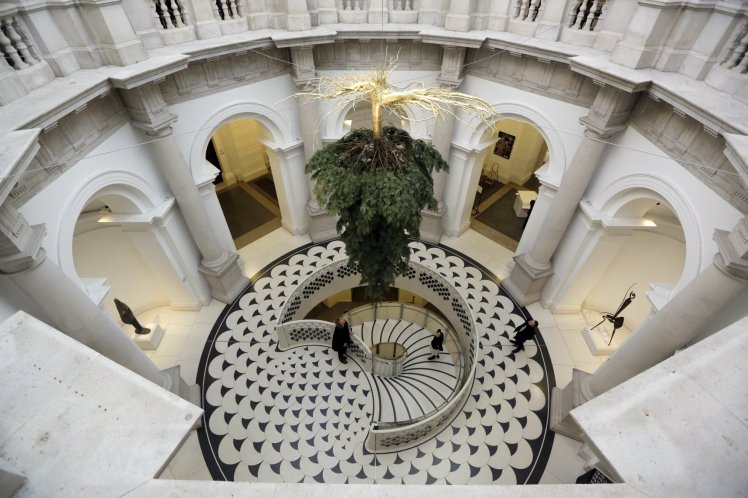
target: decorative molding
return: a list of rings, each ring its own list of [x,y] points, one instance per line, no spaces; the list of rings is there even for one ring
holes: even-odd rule
[[[681,117],[669,103],[664,100],[640,99],[629,121],[630,125],[663,151],[689,171],[720,196],[743,213],[748,212],[748,194],[738,172],[723,152],[725,148],[725,139],[721,136],[715,136],[705,131],[702,123],[689,115]]]
[[[21,206],[55,179],[83,158],[124,124],[127,120],[127,113],[116,93],[109,92],[96,99],[89,101],[84,112],[72,112],[62,117],[56,125],[45,128],[39,136],[40,149],[32,161],[27,171],[11,191],[9,196],[15,205]]]
[[[364,40],[341,40],[333,44],[316,46],[314,52],[314,58],[317,70],[371,70],[372,66],[384,60],[385,50],[390,58],[398,54],[398,70],[427,70],[440,71],[442,64],[442,52],[441,47],[422,43],[417,40],[405,40],[395,44],[388,41],[383,49],[382,43],[370,43]]]
[[[535,57],[513,57],[506,53],[494,54],[489,50],[469,50],[466,61],[469,65],[465,74],[493,81],[551,98],[586,107],[591,107],[599,88],[592,83],[591,79],[572,71],[567,63],[561,63],[551,58],[549,62],[541,62]]]
[[[212,93],[229,89],[272,78],[284,74],[288,74],[291,70],[290,64],[282,61],[290,61],[288,49],[274,49],[267,50],[267,57],[251,51],[240,55],[217,57],[191,62],[183,71],[167,76],[165,80],[159,84],[165,102],[170,105],[175,103],[182,102]]]

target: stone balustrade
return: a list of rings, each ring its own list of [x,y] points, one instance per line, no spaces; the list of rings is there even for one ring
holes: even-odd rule
[[[721,66],[736,73],[741,74],[748,73],[748,57],[746,57],[748,50],[748,21],[745,21],[738,32],[734,37],[720,63]]]
[[[240,3],[238,0],[214,0],[214,13],[216,18],[225,21],[240,19],[244,17]]]
[[[595,31],[597,27],[602,20],[605,10],[606,4],[606,0],[576,0],[569,12],[568,28],[584,31]]]
[[[181,3],[179,0],[152,0],[152,4],[157,26],[161,26],[162,30],[169,30],[183,28],[191,24],[189,18],[186,8]]]
[[[544,4],[543,0],[516,0],[514,6],[512,13],[512,17],[517,20],[529,22],[536,22]]]
[[[0,57],[0,65],[8,66],[14,70],[21,70],[38,64],[42,61],[36,52],[35,46],[30,42],[16,15],[8,15],[0,19],[0,52],[2,52],[2,57]]]

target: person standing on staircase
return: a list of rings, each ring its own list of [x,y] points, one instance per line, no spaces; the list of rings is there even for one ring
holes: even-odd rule
[[[437,329],[431,342],[432,355],[427,359],[430,360],[438,358],[440,353],[443,349],[444,334],[442,333],[441,329]]]
[[[344,315],[340,315],[336,324],[332,339],[332,349],[338,353],[339,360],[345,365],[347,362],[346,353],[351,341],[350,337],[352,333],[346,320]]]

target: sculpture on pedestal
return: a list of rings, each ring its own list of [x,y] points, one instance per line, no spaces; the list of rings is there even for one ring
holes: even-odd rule
[[[135,317],[134,314],[129,306],[115,298],[114,302],[121,319],[124,324],[132,325],[135,329],[135,333],[140,335],[144,335],[149,334],[151,330],[142,326]]]
[[[612,343],[616,330],[622,327],[624,322],[624,317],[619,316],[631,303],[635,299],[636,295],[631,289],[636,283],[631,285],[624,295],[624,298],[617,310],[614,314],[607,313],[603,315],[603,320],[590,329],[591,330],[595,328],[607,320],[614,326],[608,346]]]

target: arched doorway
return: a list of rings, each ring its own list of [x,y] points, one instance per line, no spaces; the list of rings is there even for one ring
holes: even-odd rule
[[[271,159],[275,153],[264,145],[270,138],[270,132],[254,118],[242,118],[225,123],[215,130],[206,149],[205,159],[219,169],[220,173],[214,181],[219,201],[237,250],[245,246],[281,226],[281,212],[275,184]]]
[[[197,310],[210,300],[205,282],[185,260],[189,249],[178,244],[186,230],[180,217],[174,215],[174,202],[171,198],[162,205],[145,211],[116,186],[110,186],[97,193],[85,203],[76,221],[71,243],[72,247],[71,255],[74,269],[85,291],[95,303],[104,309],[117,321],[119,316],[112,300],[117,298],[128,304],[136,314],[160,306],[168,306],[178,310]]]
[[[533,173],[549,161],[548,147],[543,136],[531,123],[513,119],[502,119],[496,123],[490,138],[491,143],[485,156],[471,214],[470,227],[511,250],[516,250],[541,184]]]

